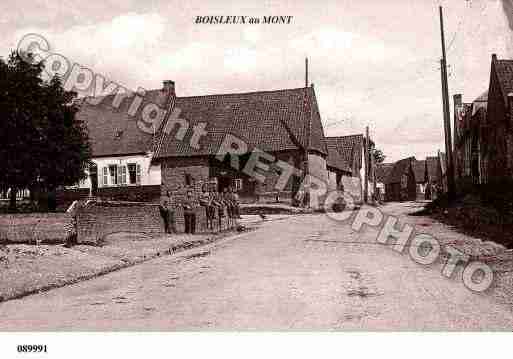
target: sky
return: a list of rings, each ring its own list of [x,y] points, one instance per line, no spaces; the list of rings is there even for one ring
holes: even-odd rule
[[[26,33],[38,33],[47,39],[52,50],[128,88],[161,88],[163,80],[175,80],[177,96],[187,96],[303,87],[305,83],[304,58],[309,58],[309,79],[314,85],[326,136],[335,136],[363,133],[367,125],[378,148],[383,149],[387,163],[411,156],[422,159],[444,149],[439,58],[441,54],[438,6],[443,5],[449,70],[449,94],[462,93],[464,101],[470,102],[488,89],[491,54],[496,53],[499,58],[513,58],[513,37],[506,14],[513,11],[511,0],[372,0],[306,1],[302,0],[260,1],[170,1],[94,0],[82,1],[2,0],[0,7],[0,56],[6,57]],[[195,24],[196,16],[242,15],[256,17],[272,15],[293,16],[291,24]]]

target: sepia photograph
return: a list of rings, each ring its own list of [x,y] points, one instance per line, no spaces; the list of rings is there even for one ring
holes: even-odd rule
[[[200,357],[221,354],[215,347],[269,348],[288,343],[299,356],[330,355],[301,349],[310,340],[346,341],[382,356],[387,334],[413,335],[415,350],[425,345],[426,331],[443,341],[445,335],[466,332],[466,343],[477,342],[476,333],[513,331],[513,0],[384,0],[146,1],[2,0],[0,7],[0,313],[0,358],[114,356],[99,348],[123,346],[127,357],[157,356],[161,348],[174,342],[203,351]],[[271,351],[281,357],[292,352]]]

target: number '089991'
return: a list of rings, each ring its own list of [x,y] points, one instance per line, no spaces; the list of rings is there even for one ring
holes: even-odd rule
[[[17,351],[20,353],[47,353],[47,346],[45,345],[18,345],[17,347]]]

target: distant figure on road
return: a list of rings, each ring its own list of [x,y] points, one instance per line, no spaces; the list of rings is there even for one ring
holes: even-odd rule
[[[176,233],[176,224],[175,209],[172,204],[171,196],[169,191],[167,191],[166,194],[162,200],[159,209],[164,222],[165,232],[168,233]]]
[[[207,229],[213,230],[213,226],[214,212],[215,210],[212,204],[212,194],[207,189],[205,184],[202,188],[202,193],[199,198],[199,204],[203,207],[205,208],[206,220]]]
[[[236,188],[232,188],[232,192],[231,190],[232,195],[232,199],[234,203],[234,212],[235,218],[240,219],[240,199],[238,194]]]
[[[233,202],[231,196],[230,188],[227,187],[223,189],[222,197],[225,204],[227,212],[227,222],[228,228],[231,228],[233,224],[233,207],[234,209]]]
[[[222,222],[225,215],[224,213],[225,207],[225,203],[220,192],[216,191],[215,193],[214,191],[213,201],[213,205],[217,208],[218,216],[218,226],[220,232],[222,229]]]
[[[170,233],[169,218],[169,210],[168,201],[164,199],[163,199],[160,204],[159,206],[160,214],[162,218],[164,223],[164,227],[165,233]]]
[[[196,206],[196,202],[193,196],[192,191],[188,191],[185,200],[183,204],[184,214],[185,229],[185,233],[194,234],[196,230],[196,215],[195,210]]]

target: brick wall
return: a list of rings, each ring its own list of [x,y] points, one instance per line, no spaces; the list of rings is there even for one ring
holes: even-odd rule
[[[113,233],[121,232],[144,233],[151,233],[156,234],[164,232],[164,225],[160,213],[158,204],[146,203],[124,202],[91,202],[88,206],[80,208],[76,215],[77,227],[77,243],[98,244],[104,236]],[[198,233],[206,232],[206,218],[205,211],[203,207],[196,208],[197,222],[196,228]],[[179,207],[176,210],[175,215],[178,232],[184,232],[184,224],[183,209]]]
[[[158,233],[163,232],[163,224],[160,215],[158,205],[154,204],[110,202],[93,202],[88,205],[80,208],[76,215],[77,227],[77,243],[85,243],[98,244],[101,239],[107,234],[119,232],[129,232]]]

